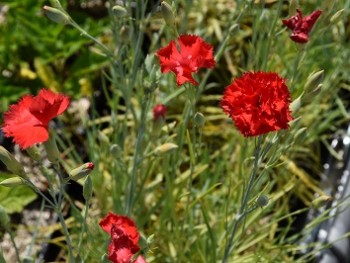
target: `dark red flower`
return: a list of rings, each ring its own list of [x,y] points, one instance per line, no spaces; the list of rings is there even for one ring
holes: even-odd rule
[[[164,120],[166,113],[167,110],[165,105],[161,104],[157,104],[153,109],[153,118],[155,121],[159,119],[159,118],[163,118]]]
[[[288,88],[285,83],[285,79],[283,79],[276,73],[259,72],[249,72],[244,74],[239,78],[235,79],[230,85],[226,87],[221,103],[224,112],[230,115],[236,126],[244,136],[255,136],[282,129],[286,129],[289,127],[288,122],[292,120],[291,112],[289,108],[290,100],[290,94]]]
[[[99,223],[102,229],[110,235],[111,239],[108,249],[109,250],[108,257],[113,263],[130,263],[132,259],[135,254],[140,251],[140,247],[138,245],[140,235],[135,224],[132,220],[125,216],[118,215],[111,212],[109,212],[106,217],[102,219]],[[147,263],[142,256],[138,256],[134,263]]]
[[[297,14],[288,19],[283,19],[282,21],[285,26],[286,26],[293,31],[290,37],[293,41],[300,43],[304,43],[308,42],[309,35],[308,37],[308,35],[316,21],[321,14],[322,12],[321,10],[317,10],[308,15],[303,18],[302,16],[302,12],[298,9],[297,10]]]
[[[11,105],[9,110],[4,115],[4,122],[2,128],[6,137],[13,137],[13,141],[18,144],[23,150],[37,143],[44,142],[49,139],[48,126],[50,120],[63,113],[67,108],[69,104],[69,98],[62,94],[53,92],[42,88],[37,96],[25,95],[17,104]]]
[[[213,55],[213,48],[210,44],[206,43],[203,39],[197,36],[193,35],[182,35],[175,41],[171,41],[168,46],[165,47],[158,50],[156,54],[158,56],[160,63],[162,72],[166,73],[170,71],[174,72],[176,76],[177,84],[179,86],[187,82],[189,82],[195,85],[198,85],[198,82],[193,79],[192,74],[197,72],[201,68],[213,68],[215,65],[215,61]]]

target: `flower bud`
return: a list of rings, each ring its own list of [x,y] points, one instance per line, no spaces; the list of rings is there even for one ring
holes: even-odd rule
[[[333,24],[337,24],[342,18],[343,17],[344,9],[342,9],[338,11],[330,18],[330,22]]]
[[[154,154],[160,156],[158,155],[162,155],[168,153],[169,153],[174,150],[178,148],[179,147],[175,144],[171,143],[166,143],[162,145],[157,147],[154,151]]]
[[[89,162],[87,163],[86,163],[77,168],[73,169],[69,174],[71,180],[77,181],[82,178],[83,178],[91,173],[94,168],[94,163],[90,162]]]
[[[260,195],[262,196],[259,196],[257,200],[257,204],[261,207],[262,207],[266,206],[269,202],[269,198],[265,195]]]
[[[237,24],[233,24],[229,29],[229,33],[231,34],[235,33],[235,31],[239,29],[239,25]]]
[[[321,196],[320,196],[315,199],[311,202],[314,207],[318,208],[324,205],[333,199],[332,198],[331,196],[323,195]]]
[[[60,10],[49,6],[44,6],[43,9],[45,15],[51,20],[59,24],[69,24],[70,22],[70,17],[66,14]]]
[[[165,119],[167,109],[165,105],[163,104],[157,104],[153,109],[153,117],[154,121],[156,121],[161,118],[164,119]]]
[[[113,15],[119,18],[121,18],[127,15],[127,10],[123,7],[119,5],[116,5],[112,7],[112,9]]]
[[[113,155],[115,156],[113,157],[120,157],[122,153],[122,149],[121,148],[118,144],[112,144],[109,149],[110,153]]]
[[[121,40],[124,44],[129,43],[131,38],[130,27],[126,25],[123,25],[120,30],[120,36]]]
[[[15,159],[13,155],[9,152],[2,146],[0,146],[0,160],[4,163],[8,170],[17,175],[23,178],[27,178],[23,166]]]
[[[175,15],[172,9],[172,8],[167,2],[163,1],[161,3],[161,12],[164,20],[167,25],[171,27],[174,27],[175,23]]]
[[[34,145],[35,146],[32,146],[26,149],[26,151],[31,158],[35,161],[39,162],[41,160],[41,156],[38,148]]]
[[[110,140],[109,139],[102,131],[98,131],[98,138],[103,145],[108,145],[110,144]]]
[[[297,0],[290,0],[289,5],[289,17],[294,16],[296,14],[296,10],[298,5]]]
[[[203,127],[205,123],[205,118],[203,114],[199,112],[196,112],[194,116],[194,125],[198,127]]]
[[[305,85],[304,88],[305,93],[307,93],[314,90],[322,81],[324,76],[324,70],[320,70],[320,71],[310,74],[309,77],[308,77]]]
[[[291,110],[293,114],[297,112],[300,109],[301,105],[301,99],[304,94],[303,92],[299,97],[294,100],[290,105],[290,110]]]
[[[8,231],[10,228],[10,220],[8,215],[4,207],[0,205],[0,221],[2,228],[3,226],[6,231]]]
[[[54,133],[50,132],[49,139],[44,143],[44,147],[46,151],[47,155],[49,161],[53,163],[57,163],[60,158],[60,153],[57,146]]]
[[[6,179],[0,182],[0,186],[9,187],[14,187],[25,184],[25,181],[19,177],[12,177],[7,179]]]
[[[83,188],[83,196],[87,203],[91,198],[92,196],[92,187],[93,187],[91,178],[89,177],[91,176],[87,176],[84,183]]]

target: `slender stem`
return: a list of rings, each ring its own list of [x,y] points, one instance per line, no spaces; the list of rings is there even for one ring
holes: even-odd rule
[[[94,42],[99,46],[100,46],[105,53],[106,57],[111,60],[114,56],[112,52],[102,43],[99,40],[92,36],[88,33],[82,28],[73,20],[71,19],[69,23],[72,26],[78,30],[83,35],[88,38]]]
[[[12,243],[15,250],[15,252],[18,263],[22,262],[21,261],[18,249],[15,242],[13,235],[11,230],[8,231],[8,232]]]
[[[256,178],[257,174],[259,159],[260,152],[261,148],[261,144],[263,137],[261,134],[258,138],[258,141],[255,150],[255,156],[253,170],[250,178],[248,184],[247,188],[244,192],[244,193],[240,208],[239,213],[234,220],[233,225],[232,231],[230,236],[228,244],[225,249],[224,257],[223,258],[222,263],[226,263],[228,262],[228,258],[234,247],[234,243],[233,243],[236,233],[238,225],[242,219],[244,219],[248,213],[246,212],[250,212],[252,211],[247,211],[247,206],[251,192],[253,186]]]
[[[87,218],[89,207],[89,201],[86,201],[85,208],[84,219],[81,232],[79,241],[78,245],[77,254],[79,255],[83,239],[84,234],[86,230],[87,222]]]
[[[69,258],[69,262],[74,263],[75,261],[73,254],[73,247],[70,238],[67,226],[64,219],[62,214],[60,210],[61,209],[56,209],[56,212],[59,218],[61,225],[63,229],[64,235],[65,235],[68,248]]]
[[[146,114],[149,102],[150,96],[149,90],[148,92],[147,90],[142,103],[141,117],[141,121],[140,128],[139,128],[136,142],[134,155],[133,160],[133,164],[131,174],[131,178],[129,190],[127,198],[126,209],[126,214],[130,216],[132,208],[133,207],[134,199],[133,195],[135,191],[136,185],[136,175],[137,167],[139,163],[139,154],[144,134],[145,128],[145,123],[147,114]]]
[[[55,165],[55,168],[57,172],[59,180],[59,191],[57,199],[54,193],[53,196],[55,204],[54,208],[56,213],[57,213],[60,223],[63,229],[63,233],[64,233],[68,249],[69,257],[69,262],[74,263],[75,263],[74,255],[73,252],[73,248],[68,229],[63,216],[62,213],[61,209],[64,193],[65,193],[64,186],[65,183],[61,173],[60,172],[60,167],[59,164]]]

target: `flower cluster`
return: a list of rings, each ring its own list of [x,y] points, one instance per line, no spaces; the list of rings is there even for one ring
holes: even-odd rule
[[[99,223],[102,229],[109,234],[111,238],[111,242],[108,248],[108,259],[115,263],[127,263],[131,262],[138,263],[147,263],[142,256],[138,256],[135,261],[132,261],[134,255],[140,251],[140,246],[139,248],[138,243],[140,236],[137,229],[135,224],[132,220],[125,216],[118,215],[111,212],[109,212],[106,217],[102,219]]]
[[[298,8],[297,10],[297,14],[288,19],[283,19],[282,21],[285,26],[292,30],[290,37],[293,41],[300,43],[304,43],[308,42],[309,38],[308,34],[311,30],[319,16],[320,16],[322,12],[321,10],[317,10],[311,13],[311,14],[304,17],[303,18],[302,13]]]
[[[13,137],[13,141],[18,144],[23,150],[34,145],[34,144],[47,141],[49,137],[48,129],[48,125],[51,120],[64,112],[67,108],[69,104],[69,98],[62,94],[56,93],[46,89],[41,89],[37,96],[25,95],[17,104],[11,105],[9,110],[4,115],[4,122],[2,128],[6,137]]]
[[[244,74],[239,78],[235,79],[226,89],[221,102],[221,106],[224,112],[230,115],[236,126],[244,136],[255,136],[270,132],[288,128],[288,122],[292,120],[291,112],[289,108],[290,100],[290,94],[284,80],[277,73],[255,72],[249,72]]]
[[[175,41],[171,41],[168,46],[165,47],[158,50],[156,54],[158,56],[160,63],[162,72],[165,73],[172,71],[176,76],[177,85],[179,86],[187,82],[189,82],[194,85],[198,85],[198,82],[192,77],[192,73],[196,73],[200,68],[213,68],[215,65],[215,61],[213,55],[213,48],[210,44],[206,43],[203,39],[197,36],[193,35],[182,35]]]

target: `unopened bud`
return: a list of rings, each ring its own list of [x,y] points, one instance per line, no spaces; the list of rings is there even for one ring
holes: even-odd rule
[[[43,9],[44,12],[47,17],[54,22],[61,24],[69,24],[71,18],[66,14],[60,10],[49,6],[44,6]]]
[[[129,43],[130,41],[131,36],[130,35],[130,27],[125,25],[121,27],[120,32],[120,36],[121,40],[125,45],[125,43]]]
[[[86,163],[77,168],[73,169],[69,174],[71,180],[77,181],[82,178],[86,177],[88,175],[92,172],[94,168],[94,164],[91,162],[87,162],[89,163]]]
[[[44,147],[46,151],[47,155],[49,161],[53,163],[57,163],[60,157],[60,153],[57,146],[54,133],[50,132],[49,139],[44,143]]]
[[[235,31],[239,29],[239,25],[237,24],[233,24],[229,29],[229,33],[231,34],[235,33]]]
[[[172,9],[172,8],[167,2],[163,1],[161,3],[161,12],[164,20],[168,26],[173,27],[174,27],[175,23],[175,15]]]
[[[114,14],[117,17],[121,18],[127,15],[127,10],[123,7],[119,5],[116,5],[112,7],[113,16]]]
[[[262,207],[266,206],[269,202],[269,198],[265,195],[260,195],[262,196],[259,196],[257,200],[257,204],[261,207]]]
[[[2,146],[0,146],[0,160],[4,163],[8,170],[17,175],[23,178],[27,178],[23,166],[15,159],[13,155],[9,152]]]
[[[323,80],[324,74],[324,70],[320,70],[320,71],[310,74],[309,77],[308,77],[305,85],[304,88],[305,93],[307,93],[314,90]]]
[[[298,6],[297,0],[290,0],[289,5],[289,17],[294,16],[296,14],[296,10]]]
[[[323,195],[318,197],[312,201],[312,205],[317,208],[318,208],[324,205],[333,199],[332,198],[331,196]]]
[[[330,22],[333,24],[337,24],[342,18],[343,17],[344,9],[342,9],[338,11],[330,18]]]
[[[107,145],[111,144],[110,143],[110,140],[109,139],[102,131],[98,131],[98,138],[102,144]]]
[[[19,186],[25,184],[25,181],[19,177],[13,177],[6,179],[0,182],[0,186],[9,187],[14,187]]]
[[[41,156],[38,147],[34,145],[35,146],[32,146],[26,149],[26,151],[31,158],[35,161],[39,162],[41,160]]]
[[[290,110],[293,112],[291,113],[295,113],[300,109],[301,105],[301,100],[304,93],[302,93],[299,97],[294,100],[290,105]]]
[[[178,148],[179,147],[175,144],[171,143],[166,143],[158,147],[154,150],[154,154],[158,155],[162,155],[170,152]]]
[[[113,157],[120,157],[122,153],[122,150],[120,146],[116,144],[112,144],[109,149],[110,153],[113,155],[115,156]]]
[[[3,226],[6,231],[8,231],[10,228],[10,220],[8,215],[4,207],[0,205],[0,221],[2,228]]]
[[[84,183],[83,188],[83,195],[84,199],[88,202],[91,199],[92,195],[92,187],[93,187],[91,178],[89,177],[91,176],[87,176]]]
[[[157,104],[153,109],[153,117],[154,121],[156,121],[160,119],[161,117],[161,119],[165,119],[167,109],[165,105],[163,104]]]
[[[194,116],[194,122],[195,126],[199,127],[203,127],[205,123],[205,118],[203,114],[199,112],[196,112]]]

